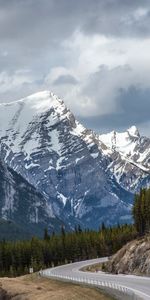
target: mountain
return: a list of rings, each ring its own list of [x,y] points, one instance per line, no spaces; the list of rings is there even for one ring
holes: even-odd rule
[[[86,227],[91,227],[98,228],[103,221],[108,225],[131,221],[131,210],[133,198],[133,193],[121,184],[117,177],[117,172],[113,173],[111,166],[114,160],[114,154],[122,161],[120,153],[112,151],[102,140],[100,136],[82,126],[66,106],[63,101],[53,94],[48,91],[44,91],[35,94],[15,102],[0,105],[0,130],[1,154],[6,163],[35,187],[37,191],[41,193],[46,201],[48,208],[52,215],[55,215],[71,225],[79,223]]]
[[[134,125],[126,131],[121,133],[113,131],[111,133],[100,135],[99,138],[107,147],[107,151],[106,155],[111,159],[109,166],[108,164],[108,169],[113,173],[118,183],[124,188],[133,192],[137,192],[142,187],[150,187],[150,139],[146,137],[140,135],[138,130]]]
[[[49,210],[47,203],[42,194],[36,191],[36,189],[23,178],[13,170],[7,167],[4,163],[0,161],[0,239],[5,238],[11,239],[11,234],[13,234],[13,238],[18,237],[22,238],[28,237],[35,233],[39,235],[43,235],[44,228],[48,226],[51,231],[55,229],[53,227],[60,228],[61,222],[54,217]]]

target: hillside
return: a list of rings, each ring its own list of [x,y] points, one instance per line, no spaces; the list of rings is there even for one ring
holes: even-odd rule
[[[55,281],[48,279],[43,278],[39,278],[36,274],[31,275],[33,276],[29,275],[25,276],[16,278],[0,278],[0,299],[11,300],[9,299],[18,300],[16,299],[23,300],[34,300],[32,299],[41,300],[71,300],[69,299],[76,300],[74,299],[83,300],[83,299],[90,300],[111,300],[112,298],[108,296],[101,294],[101,292],[95,290],[87,287],[83,287],[78,285],[74,285],[69,283]],[[70,297],[71,294],[71,299]]]
[[[134,240],[133,241],[128,243],[115,254],[106,265],[106,271],[117,274],[119,273],[130,274],[143,275],[150,276],[150,235]]]

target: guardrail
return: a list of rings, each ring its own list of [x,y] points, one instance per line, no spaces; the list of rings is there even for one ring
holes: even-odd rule
[[[40,275],[43,277],[46,277],[60,280],[60,279],[64,281],[76,283],[89,285],[94,286],[101,289],[106,291],[106,292],[112,296],[114,296],[119,300],[142,300],[142,298],[136,295],[133,290],[126,287],[112,282],[106,281],[102,281],[98,280],[90,279],[86,277],[77,277],[70,275],[64,275],[58,274],[54,272],[53,273],[49,270],[44,270],[46,271],[40,271]]]

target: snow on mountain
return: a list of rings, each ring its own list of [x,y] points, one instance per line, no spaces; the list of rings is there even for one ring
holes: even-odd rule
[[[134,126],[133,126],[123,133],[119,132],[113,131],[107,134],[100,135],[99,138],[108,148],[107,155],[113,159],[108,167],[115,176],[119,184],[120,184],[125,188],[134,192],[143,186],[150,186],[150,139],[146,137],[140,136],[138,129]]]
[[[38,123],[44,114],[52,109],[52,114],[51,112],[50,118],[47,118],[50,126],[54,126],[54,125],[61,120],[61,116],[67,116],[68,112],[65,107],[62,101],[55,96],[55,95],[46,91],[44,92],[40,92],[21,100],[12,103],[4,104],[0,105],[1,116],[0,123],[0,134],[3,138],[4,141],[7,140],[7,144],[15,154],[22,150],[30,156],[31,153],[41,145],[40,137],[40,129]],[[53,148],[57,152],[59,152],[60,146],[56,132],[53,133],[55,134],[51,135]],[[9,134],[9,141],[5,137],[5,133]],[[27,141],[22,145],[22,139],[27,139]],[[27,132],[30,137],[26,136]],[[34,127],[30,126],[34,124]],[[32,131],[28,130],[32,128]],[[46,128],[46,122],[45,125]]]
[[[43,230],[47,225],[51,231],[54,230],[54,223],[57,228],[61,226],[61,222],[55,218],[52,214],[43,195],[36,191],[36,189],[23,178],[18,174],[14,171],[6,166],[4,162],[0,161],[0,220],[13,221],[12,226],[15,224],[19,225],[26,234],[28,236],[36,232],[38,234],[43,234]],[[7,233],[9,236],[9,232],[5,232],[5,238],[7,238]],[[1,229],[1,237],[3,233]]]
[[[124,161],[123,154],[126,158],[131,151],[132,153],[128,160],[133,159],[138,145],[135,141],[139,139],[137,131],[132,128],[121,136],[116,135],[112,133],[106,137],[98,135],[82,126],[66,106],[63,101],[53,94],[48,91],[44,91],[30,96],[12,103],[0,105],[0,128],[1,154],[3,158],[9,166],[19,173],[39,191],[45,198],[51,213],[65,220],[71,224],[78,222],[90,227],[98,227],[103,220],[108,224],[113,224],[119,221],[123,222],[131,220],[130,212],[133,195],[120,180],[121,173],[113,172],[114,168],[120,168],[118,172],[122,172]],[[141,139],[146,151],[146,141]],[[139,165],[142,158],[142,148],[139,160]],[[121,155],[121,149],[126,149]],[[113,150],[120,147],[118,152]],[[130,144],[132,151],[128,149]],[[130,167],[133,164],[128,161]],[[137,170],[143,171],[136,166]],[[136,143],[135,148],[132,143]]]
[[[138,129],[134,126],[133,126],[126,131],[121,133],[114,131],[111,132],[111,133],[100,135],[100,140],[102,140],[108,147],[120,152],[125,155],[130,155],[134,153],[134,149],[136,144],[139,139],[139,134]]]

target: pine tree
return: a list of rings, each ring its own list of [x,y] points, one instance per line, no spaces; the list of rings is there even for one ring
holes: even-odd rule
[[[44,240],[48,241],[50,238],[49,234],[48,233],[48,229],[46,227],[44,230]]]

